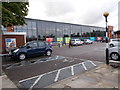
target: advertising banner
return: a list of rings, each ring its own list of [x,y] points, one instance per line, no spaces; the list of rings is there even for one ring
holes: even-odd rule
[[[102,40],[102,37],[97,37],[98,42],[99,41]]]
[[[92,41],[96,41],[96,38],[94,37],[90,37],[91,42]]]
[[[65,41],[67,45],[70,41],[70,37],[66,37],[65,40]]]
[[[52,42],[53,40],[53,38],[46,38],[47,43],[48,42]]]
[[[16,38],[6,38],[5,41],[6,43],[6,47],[16,47]]]
[[[63,38],[61,37],[59,38],[57,38],[58,43],[59,42],[62,42],[63,40]]]

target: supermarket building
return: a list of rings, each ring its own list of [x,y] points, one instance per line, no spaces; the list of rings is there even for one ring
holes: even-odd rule
[[[74,38],[88,38],[94,41],[98,40],[97,39],[97,37],[101,37],[101,38],[105,37],[105,28],[101,27],[93,26],[84,25],[76,24],[69,23],[59,22],[51,21],[41,20],[35,19],[25,18],[26,25],[22,26],[14,26],[13,31],[16,32],[26,32],[26,41],[36,40],[38,38],[40,40],[44,40],[49,39],[53,41],[61,41],[65,43],[68,43],[69,40],[67,39]],[[7,28],[2,27],[2,29],[5,33],[7,30]]]

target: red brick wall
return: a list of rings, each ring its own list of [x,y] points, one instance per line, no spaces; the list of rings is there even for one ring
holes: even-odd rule
[[[8,38],[16,38],[16,47],[17,47],[21,46],[25,44],[24,35],[3,35],[2,38],[2,53],[6,53],[5,46],[6,48],[6,44],[5,39]]]
[[[113,38],[112,35],[113,30],[113,26],[108,26],[108,36],[111,40]]]
[[[120,38],[120,34],[116,34],[115,37],[116,38]]]
[[[2,35],[0,35],[0,55],[2,52]]]

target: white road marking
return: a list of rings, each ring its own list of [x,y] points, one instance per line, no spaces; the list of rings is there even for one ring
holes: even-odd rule
[[[72,75],[74,75],[74,69],[72,65],[71,68]]]
[[[54,82],[58,81],[59,76],[61,69],[59,69],[56,75]]]
[[[65,59],[64,58],[63,62],[67,62],[69,60]]]
[[[39,75],[37,76],[32,77],[22,80],[20,80],[19,83],[29,80],[35,78],[39,77]]]
[[[91,61],[88,61],[94,65],[92,66],[98,66],[96,64]]]
[[[120,61],[109,60],[111,61],[108,62],[119,63],[120,63]]]
[[[40,75],[38,78],[33,84],[30,88],[29,90],[33,90],[31,89],[36,85],[43,75]]]
[[[87,69],[87,68],[84,63],[85,62],[82,62],[82,66],[83,66],[86,71]]]
[[[70,60],[72,61],[68,61],[70,62],[74,62],[74,60]]]
[[[69,68],[82,64],[82,66],[83,66],[85,70],[87,70],[86,66],[83,64],[88,61],[84,61],[86,62],[83,62],[69,66],[62,68],[58,70],[56,70],[42,74],[40,75],[44,75],[48,74],[59,71],[57,74],[58,74],[57,76],[56,74],[56,79],[53,81],[57,81],[57,80],[61,70],[68,68]],[[39,75],[36,76],[22,80],[19,81],[19,83],[21,83],[28,80],[41,76]],[[74,74],[73,71],[72,74]]]
[[[85,59],[79,59],[85,61],[87,60]]]
[[[6,64],[1,66],[4,66],[2,67],[8,66],[13,64]]]
[[[22,80],[19,81],[19,83],[21,83],[28,80],[41,76],[39,75],[29,78]],[[53,71],[42,74],[40,75],[44,75],[49,74],[57,71],[59,70],[55,70]]]

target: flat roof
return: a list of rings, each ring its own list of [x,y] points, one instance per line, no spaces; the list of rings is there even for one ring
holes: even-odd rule
[[[26,32],[3,32],[3,35],[26,35]]]
[[[58,23],[63,24],[67,24],[80,26],[92,27],[101,28],[105,29],[105,27],[93,26],[88,25],[76,24],[63,22],[51,21],[45,20],[35,19],[29,18],[25,18],[27,21],[27,19],[30,20],[42,21],[49,22]]]

